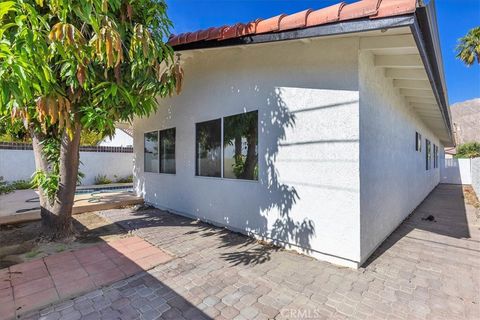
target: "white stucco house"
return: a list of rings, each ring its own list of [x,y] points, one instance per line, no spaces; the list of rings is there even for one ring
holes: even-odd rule
[[[268,240],[320,259],[351,267],[360,267],[374,251],[421,202],[440,181],[439,167],[444,147],[453,145],[449,112],[433,0],[426,6],[414,0],[365,0],[349,4],[340,3],[334,6],[261,20],[173,36],[169,41],[179,55],[185,74],[183,91],[179,96],[159,100],[158,112],[150,117],[135,119],[133,125],[135,190],[149,203],[157,207]]]

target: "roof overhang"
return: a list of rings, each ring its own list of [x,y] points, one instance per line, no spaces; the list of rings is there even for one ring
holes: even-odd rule
[[[374,19],[367,18],[337,22],[329,24],[300,29],[288,30],[271,33],[256,34],[219,41],[215,40],[194,42],[174,46],[175,51],[191,51],[258,44],[264,44],[282,41],[313,39],[323,37],[349,36],[354,35],[360,37],[360,50],[367,50],[375,54],[375,66],[385,69],[385,76],[393,80],[394,86],[398,88],[400,93],[429,128],[437,135],[444,146],[449,147],[454,146],[451,121],[438,34],[434,1],[430,1],[428,5],[418,7],[414,13],[396,16]]]

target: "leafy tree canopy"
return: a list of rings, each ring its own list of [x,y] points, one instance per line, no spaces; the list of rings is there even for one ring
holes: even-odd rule
[[[464,37],[460,38],[456,49],[457,53],[457,58],[463,61],[466,65],[471,66],[477,61],[477,64],[480,64],[480,27],[475,27],[470,30]]]
[[[457,152],[455,156],[457,158],[473,158],[480,157],[480,143],[478,142],[468,142],[457,147]]]
[[[180,91],[183,74],[171,48],[164,41],[168,36],[171,23],[166,14],[165,0],[17,0],[0,2],[0,115],[11,128],[28,133],[32,140],[35,156],[37,171],[34,182],[40,189],[40,200],[44,222],[48,216],[51,222],[62,216],[63,229],[62,234],[67,234],[70,229],[69,224],[78,169],[78,148],[82,131],[102,135],[113,135],[116,121],[129,122],[136,116],[146,116],[156,110],[158,97],[163,97]]]

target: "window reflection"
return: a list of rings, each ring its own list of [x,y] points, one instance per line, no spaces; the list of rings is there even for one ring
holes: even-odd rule
[[[158,132],[154,132],[144,133],[144,172],[158,172],[159,167],[158,146]]]
[[[175,127],[170,129],[160,131],[160,172],[165,173],[176,174],[175,151],[175,141],[176,131]]]
[[[209,121],[196,124],[196,175],[200,176],[221,177],[221,122],[220,118],[215,120]]]
[[[258,111],[255,111],[223,118],[224,119],[224,177],[227,178],[253,180],[258,180]]]

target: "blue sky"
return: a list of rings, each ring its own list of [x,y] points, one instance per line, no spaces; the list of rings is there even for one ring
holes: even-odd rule
[[[166,0],[169,7],[168,14],[174,25],[174,33],[179,33],[239,22],[246,22],[259,18],[267,18],[282,13],[290,14],[309,8],[316,9],[340,2],[335,0],[319,0],[315,1],[293,0]],[[450,104],[474,98],[480,97],[480,66],[467,67],[460,61],[455,58],[455,48],[458,38],[462,36],[472,27],[480,25],[480,0],[437,0],[436,3],[443,59],[446,76],[449,99]]]

